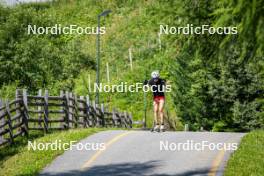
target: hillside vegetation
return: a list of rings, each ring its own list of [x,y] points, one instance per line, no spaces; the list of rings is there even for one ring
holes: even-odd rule
[[[196,130],[202,127],[207,130],[222,131],[246,131],[258,128],[263,128],[264,120],[263,108],[264,102],[263,94],[264,86],[264,32],[264,17],[263,13],[264,1],[260,0],[249,1],[243,0],[236,1],[214,0],[204,2],[193,0],[162,1],[150,0],[142,1],[122,0],[110,1],[82,0],[70,1],[63,0],[54,2],[31,4],[24,4],[13,7],[0,7],[0,75],[1,97],[8,98],[12,97],[16,88],[27,88],[33,93],[40,88],[49,89],[52,94],[57,94],[61,90],[72,90],[80,95],[90,94],[94,99],[94,93],[88,90],[89,74],[92,84],[95,80],[96,56],[96,35],[27,35],[27,28],[28,24],[40,26],[53,26],[58,23],[64,26],[72,25],[97,27],[97,15],[106,9],[111,9],[112,13],[106,17],[102,18],[101,25],[106,27],[106,34],[101,36],[101,81],[107,84],[106,75],[106,63],[109,63],[111,84],[123,82],[131,83],[142,82],[149,77],[152,70],[160,70],[161,74],[173,87],[173,91],[167,94],[166,112],[177,124],[178,129],[182,128],[181,124],[190,123],[191,129]],[[220,35],[216,34],[192,35],[161,35],[161,49],[158,40],[159,29],[161,24],[171,26],[185,26],[190,23],[197,27],[206,24],[213,26],[238,26],[238,35]],[[132,112],[135,120],[142,120],[144,112],[143,92],[135,93],[113,93],[101,93],[101,101],[108,104],[110,108],[115,107]],[[147,96],[147,104],[149,124],[150,126],[152,115],[152,103],[150,92]],[[128,49],[131,48],[133,57],[133,70],[130,69]]]

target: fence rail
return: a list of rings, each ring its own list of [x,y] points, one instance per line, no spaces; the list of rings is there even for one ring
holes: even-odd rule
[[[103,104],[98,105],[93,101],[90,100],[89,96],[77,96],[70,92],[65,92],[61,91],[59,96],[50,96],[46,89],[43,95],[40,89],[37,96],[28,95],[26,90],[16,90],[16,99],[12,101],[5,100],[7,101],[0,100],[0,146],[8,143],[12,143],[17,136],[28,135],[30,130],[41,130],[46,133],[50,130],[64,130],[73,128],[106,127],[115,127],[132,128],[132,114],[125,112],[118,112],[115,108],[111,111]]]

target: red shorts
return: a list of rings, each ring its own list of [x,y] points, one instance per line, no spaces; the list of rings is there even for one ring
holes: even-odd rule
[[[160,103],[160,101],[165,101],[165,97],[163,96],[154,96],[154,102],[156,103]]]

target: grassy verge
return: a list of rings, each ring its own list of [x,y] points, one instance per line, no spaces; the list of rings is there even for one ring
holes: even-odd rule
[[[264,172],[264,141],[264,131],[255,131],[246,135],[242,140],[239,148],[232,156],[229,160],[225,171],[225,176],[249,176],[247,175],[254,176],[262,176]]]
[[[8,146],[0,148],[0,176],[5,175],[11,176],[14,175],[37,175],[39,171],[52,161],[55,157],[63,153],[63,150],[42,150],[44,151],[37,150],[35,151],[27,149],[27,140],[20,138],[14,146]],[[49,142],[53,142],[60,139],[62,143],[73,141],[77,141],[88,136],[97,132],[105,130],[101,128],[91,128],[89,129],[77,129],[66,131],[56,132],[42,136],[38,133],[30,135],[29,139],[34,140],[38,143],[42,142],[45,143]]]

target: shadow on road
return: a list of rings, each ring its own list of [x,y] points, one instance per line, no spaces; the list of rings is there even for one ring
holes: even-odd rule
[[[74,170],[66,172],[60,173],[44,173],[39,175],[44,176],[69,176],[73,175],[84,176],[194,176],[207,175],[209,172],[210,168],[204,168],[187,171],[182,173],[168,174],[156,174],[155,172],[155,168],[158,167],[163,167],[159,165],[159,161],[151,161],[149,162],[141,163],[137,162],[129,163],[118,164],[104,165],[95,166],[85,170],[79,171],[81,170]]]

